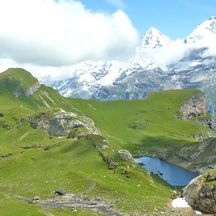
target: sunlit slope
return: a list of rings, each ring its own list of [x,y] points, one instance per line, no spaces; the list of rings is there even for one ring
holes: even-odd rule
[[[130,213],[139,212],[142,216],[145,212],[152,216],[156,208],[162,210],[166,208],[172,193],[170,187],[156,177],[147,175],[147,172],[130,162],[122,161],[117,157],[118,149],[128,149],[134,154],[141,154],[163,149],[167,147],[179,148],[184,145],[194,144],[193,135],[198,133],[205,128],[195,121],[183,121],[176,118],[182,104],[191,96],[200,92],[196,90],[170,91],[151,94],[147,99],[138,101],[123,101],[101,102],[92,100],[70,99],[64,98],[56,91],[51,88],[41,85],[39,89],[28,97],[25,93],[37,80],[29,73],[20,69],[12,69],[0,75],[0,129],[0,188],[1,192],[0,199],[0,211],[2,216],[13,216],[15,211],[19,216],[50,215],[71,215],[71,210],[58,210],[44,209],[17,201],[16,196],[32,199],[35,195],[45,199],[53,196],[53,191],[60,188],[69,193],[80,193],[89,196],[101,196],[106,199],[116,201],[115,208],[123,212]],[[82,113],[94,121],[104,137],[109,141],[107,155],[119,164],[117,170],[109,170],[99,154],[92,140],[87,137],[79,139],[69,139],[65,137],[50,136],[46,130],[31,128],[28,118],[40,112],[46,112],[53,113],[62,109],[67,112]],[[79,210],[77,215],[98,215],[88,210]],[[17,98],[13,94],[18,88],[22,90]],[[124,169],[128,170],[125,175]]]
[[[117,145],[129,149],[136,154],[141,154],[142,152],[155,151],[155,150],[167,147],[179,148],[185,145],[195,142],[194,135],[201,133],[205,133],[206,128],[204,127],[195,120],[186,120],[184,121],[178,118],[181,106],[189,98],[193,95],[200,94],[200,90],[178,90],[172,91],[156,92],[151,94],[144,100],[121,101],[108,101],[104,102],[91,100],[70,99],[73,106],[85,113],[96,122],[96,126],[102,130],[107,137],[113,141]]]

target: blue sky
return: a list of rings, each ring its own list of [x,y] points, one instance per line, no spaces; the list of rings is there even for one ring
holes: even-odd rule
[[[131,20],[133,24],[138,30],[142,35],[149,27],[153,26],[157,28],[162,32],[166,34],[173,39],[184,37],[188,35],[195,27],[205,20],[212,16],[216,15],[216,0],[81,0],[82,3],[88,8],[94,11],[101,11],[109,13],[115,12],[114,11],[119,8],[122,9],[127,13]]]
[[[59,68],[66,67],[65,72],[70,70],[66,68],[86,60],[103,61],[112,59],[127,61],[133,56],[137,48],[140,44],[140,37],[149,27],[154,26],[173,39],[185,37],[198,25],[210,17],[216,15],[216,0],[45,0],[21,0],[17,1],[11,0],[0,0],[0,18],[7,22],[0,22],[0,70],[4,68],[17,66],[25,68],[25,65],[31,65],[43,67],[43,70],[32,69],[31,71],[44,71],[44,67],[48,68],[46,72],[52,75],[55,68],[61,74],[64,69],[60,70]]]

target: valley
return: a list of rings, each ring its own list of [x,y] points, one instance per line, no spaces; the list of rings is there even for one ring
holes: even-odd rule
[[[203,93],[199,90],[194,89],[188,90],[173,90],[151,93],[147,98],[140,100],[131,100],[99,101],[92,99],[87,100],[62,97],[56,90],[41,84],[27,71],[17,68],[12,68],[0,74],[0,196],[0,208],[2,216],[25,216],[52,215],[56,216],[79,215],[102,215],[107,211],[122,215],[159,215],[163,214],[168,215],[178,215],[185,214],[170,207],[174,189],[156,175],[151,175],[133,160],[133,157],[144,156],[154,156],[191,170],[204,171],[215,163],[215,130],[206,123],[211,122],[211,118],[204,108]],[[60,208],[50,208],[54,199],[57,203],[61,203]],[[54,196],[56,190],[64,191],[65,196]],[[103,211],[91,211],[97,209],[98,201],[102,206]],[[68,196],[71,203],[64,202]],[[82,206],[88,207],[77,207],[77,203]]]

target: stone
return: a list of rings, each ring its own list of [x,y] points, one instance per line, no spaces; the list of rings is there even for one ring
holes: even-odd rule
[[[19,98],[21,94],[21,90],[20,87],[17,87],[13,93],[12,94],[13,97],[18,98]]]
[[[184,120],[190,119],[205,115],[206,113],[206,108],[205,106],[206,102],[205,95],[202,93],[195,95],[189,98],[184,104],[181,108],[181,118]]]
[[[26,90],[25,95],[28,97],[35,93],[36,92],[40,89],[41,85],[39,82],[36,82],[36,83],[32,85],[29,89]]]
[[[32,200],[32,203],[38,203],[40,201],[40,197],[38,196],[34,196]]]
[[[54,191],[54,195],[63,196],[66,194],[63,190],[59,189],[58,189]]]
[[[40,113],[30,118],[31,127],[35,129],[40,128],[45,130],[52,136],[62,137],[75,138],[79,138],[85,136],[89,134],[100,135],[100,131],[95,127],[95,123],[92,120],[85,116],[80,114],[80,115],[70,112],[65,112],[64,110],[60,110],[59,112],[52,113],[46,112],[48,113]]]
[[[3,123],[2,128],[9,130],[11,129],[10,125],[6,124],[4,124]]]
[[[5,158],[9,157],[13,155],[13,153],[9,152],[11,153],[8,153],[4,155],[1,156],[1,158]]]
[[[216,181],[216,175],[214,175],[208,174],[206,180],[207,182]]]
[[[133,160],[133,158],[130,152],[126,150],[119,150],[118,153],[119,156],[122,160],[127,161]]]
[[[128,174],[128,170],[124,168],[122,168],[121,171],[122,174]]]
[[[211,170],[199,176],[190,182],[184,189],[182,194],[185,198],[189,205],[198,210],[204,213],[211,214],[215,214],[216,212],[216,184],[212,181],[216,181],[216,170]]]
[[[216,169],[216,164],[212,165],[208,165],[208,168],[211,169]]]
[[[107,159],[108,169],[113,170],[114,168],[115,170],[117,166],[118,168],[118,163],[117,163],[112,160],[108,158]]]

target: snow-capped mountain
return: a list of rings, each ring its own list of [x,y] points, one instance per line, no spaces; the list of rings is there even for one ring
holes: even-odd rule
[[[115,80],[121,75],[122,71],[124,71],[127,66],[127,64],[112,60],[114,61],[102,62],[98,62],[88,61],[74,66],[71,72],[72,76],[71,78],[61,81],[54,81],[51,85],[61,92],[60,93],[67,97],[74,96],[72,97],[90,98],[94,97],[94,93],[102,86],[107,86],[112,85]]]
[[[172,41],[169,37],[163,34],[157,29],[153,27],[151,27],[146,33],[142,39],[141,46],[138,48],[143,49],[154,49],[164,47],[171,43]]]
[[[70,79],[54,82],[51,85],[60,91],[65,96],[70,97],[95,98],[104,100],[115,99],[133,99],[145,97],[149,92],[154,91],[168,89],[195,88],[199,88],[207,92],[209,96],[209,103],[213,107],[215,103],[211,103],[216,97],[213,93],[216,85],[216,17],[211,17],[196,28],[190,35],[185,38],[173,41],[167,36],[163,34],[158,30],[152,27],[145,34],[142,39],[134,57],[127,63],[118,61],[100,62],[85,62],[78,65],[69,73],[74,74]]]
[[[157,67],[161,66],[161,62],[157,60],[157,54],[158,52],[160,56],[160,52],[173,44],[173,42],[169,37],[164,34],[163,35],[160,31],[153,27],[151,27],[144,35],[142,39],[139,47],[137,47],[136,53],[133,59],[132,58],[132,63],[135,65],[139,64],[140,65],[144,68],[149,68],[153,69]]]
[[[205,21],[196,28],[187,38],[187,39],[189,42],[193,42],[195,43],[199,42],[203,40],[206,40],[204,41],[205,43],[207,39],[211,39],[215,38],[216,32],[216,16],[212,16],[212,17]]]

